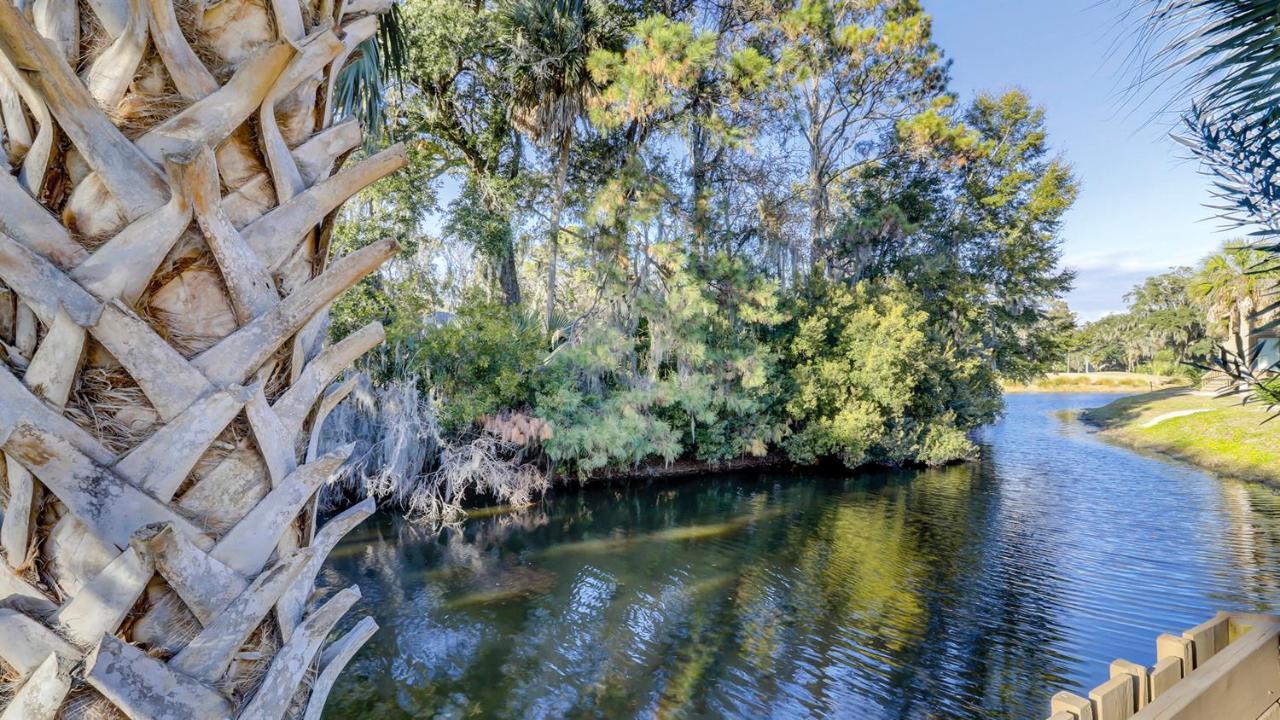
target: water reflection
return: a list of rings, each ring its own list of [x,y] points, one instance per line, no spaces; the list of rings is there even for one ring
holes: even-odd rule
[[[1081,689],[1105,679],[1107,661],[1120,656],[1149,662],[1156,633],[1189,627],[1218,609],[1273,610],[1280,567],[1280,499],[1268,489],[1224,481],[1100,443],[1081,428],[1055,419],[1054,410],[1102,403],[1090,395],[1011,397],[1007,419],[986,431],[982,462],[938,471],[864,473],[851,477],[737,476],[662,485],[563,492],[535,512],[486,518],[434,537],[391,517],[369,522],[336,551],[323,577],[333,587],[359,582],[382,629],[358,656],[330,699],[328,718],[493,717],[497,718],[658,717],[1042,718],[1051,693],[1066,686]]]

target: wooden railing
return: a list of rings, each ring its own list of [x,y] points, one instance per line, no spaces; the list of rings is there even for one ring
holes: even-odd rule
[[[1156,640],[1156,663],[1150,667],[1125,660],[1114,660],[1110,666],[1110,679],[1089,692],[1087,698],[1066,692],[1058,692],[1051,701],[1051,720],[1280,720],[1280,617],[1219,612],[1214,618],[1178,635],[1162,634]]]

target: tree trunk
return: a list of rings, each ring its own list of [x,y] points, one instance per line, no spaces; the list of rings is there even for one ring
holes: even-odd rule
[[[487,213],[494,218],[501,218],[506,225],[506,232],[499,247],[493,248],[494,255],[491,260],[500,291],[502,292],[504,305],[515,308],[521,304],[521,295],[515,257],[514,241],[511,232],[509,211],[493,193],[484,192],[481,199]]]
[[[1250,299],[1240,301],[1237,305],[1239,334],[1239,345],[1241,349],[1241,359],[1248,364],[1253,348],[1252,336],[1253,332],[1253,304]]]
[[[567,181],[567,173],[573,134],[571,130],[566,130],[562,138],[557,166],[553,203],[548,240],[548,263],[546,296],[546,327],[549,333],[553,327],[556,298],[556,276],[558,261],[558,244],[561,227],[561,220],[564,203],[564,194]]]
[[[810,80],[809,92],[806,101],[808,108],[809,126],[805,135],[809,146],[808,194],[810,229],[810,243],[809,272],[825,272],[827,257],[826,242],[829,200],[824,169],[827,159],[824,154],[824,127],[820,112],[821,104],[821,93],[817,76]]]
[[[694,241],[699,257],[705,260],[709,252],[710,215],[708,207],[709,193],[708,183],[709,167],[707,156],[709,150],[707,133],[703,125],[708,110],[703,102],[697,101],[692,109],[694,117],[690,120],[690,149],[691,206],[690,211]]]
[[[811,166],[808,180],[809,184],[810,248],[810,272],[825,271],[827,256],[826,240],[827,230],[827,191],[820,170],[821,158],[815,153],[811,158]]]
[[[356,46],[375,32],[383,0],[316,3],[231,1],[175,7],[170,0],[36,2],[30,14],[0,0],[0,125],[6,144],[0,182],[0,304],[13,303],[1,328],[0,401],[0,475],[7,500],[0,528],[0,663],[17,690],[2,700],[24,717],[283,717],[287,711],[319,713],[332,680],[312,686],[309,677],[333,678],[370,627],[349,633],[340,653],[320,653],[324,640],[360,593],[352,587],[326,599],[313,595],[315,576],[337,537],[373,510],[369,501],[317,531],[313,504],[317,489],[341,471],[350,448],[316,459],[299,454],[319,430],[311,412],[344,368],[383,338],[376,324],[325,350],[329,303],[398,251],[389,239],[330,262],[325,241],[334,212],[348,197],[405,164],[399,146],[343,170],[334,166],[361,142],[353,122],[330,125],[333,80]]]
[[[515,263],[515,252],[512,243],[508,242],[502,250],[502,255],[499,259],[499,264],[497,269],[499,286],[503,294],[503,303],[509,307],[518,307],[521,303],[521,296],[517,271]]]

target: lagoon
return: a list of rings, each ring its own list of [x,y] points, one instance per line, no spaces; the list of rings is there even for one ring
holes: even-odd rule
[[[1106,404],[1114,394],[1009,395],[1004,418],[981,431],[981,460],[942,469],[857,471],[836,475],[802,472],[720,475],[663,482],[562,488],[528,511],[478,518],[438,535],[392,515],[378,515],[352,533],[328,560],[320,580],[330,588],[358,583],[381,629],[352,662],[329,698],[326,718],[982,718],[1041,719],[1048,716],[1048,697],[1061,688],[1079,692],[1106,679],[1108,661],[1121,657],[1150,664],[1156,635],[1192,627],[1219,610],[1274,611],[1280,600],[1280,498],[1267,487],[1216,478],[1193,468],[1107,444],[1058,411]]]

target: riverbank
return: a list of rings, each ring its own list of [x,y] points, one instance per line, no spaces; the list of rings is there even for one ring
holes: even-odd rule
[[[1102,436],[1139,450],[1154,452],[1182,460],[1222,475],[1280,486],[1280,422],[1263,423],[1269,417],[1263,404],[1240,405],[1240,398],[1220,398],[1195,394],[1187,388],[1169,388],[1118,399],[1104,406],[1084,411],[1080,416],[1083,421],[1097,428]]]
[[[1188,384],[1184,378],[1179,378],[1140,373],[1116,372],[1091,372],[1089,373],[1051,373],[1028,384],[1006,383],[1002,386],[1006,393],[1020,393],[1107,392],[1122,393],[1149,392],[1170,387],[1180,387]]]

